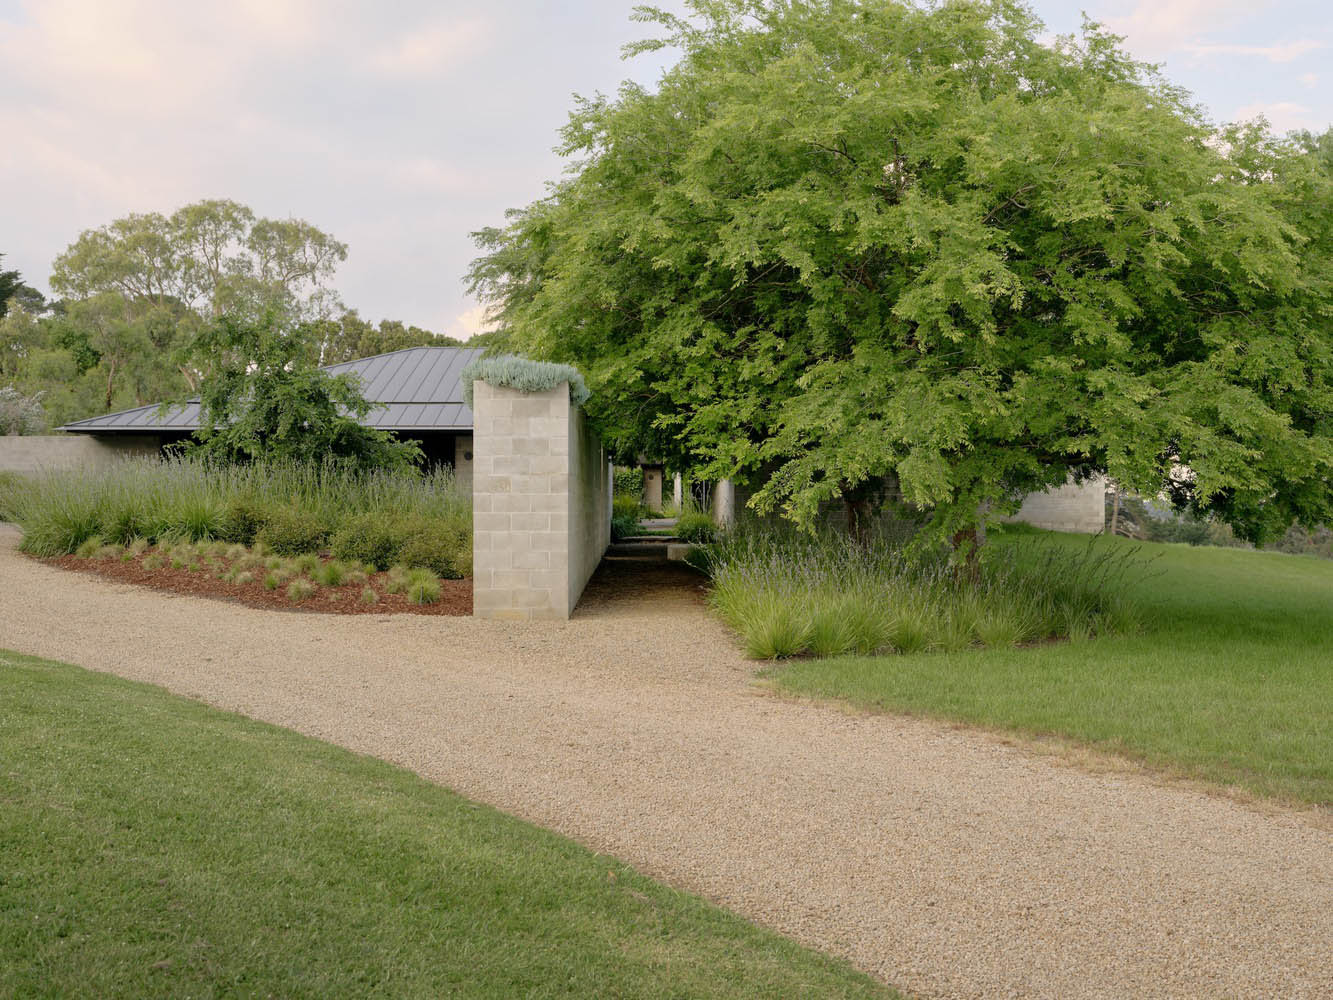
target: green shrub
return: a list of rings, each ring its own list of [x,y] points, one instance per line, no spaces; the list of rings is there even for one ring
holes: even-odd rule
[[[267,522],[269,514],[269,508],[253,495],[245,494],[231,498],[224,507],[218,537],[228,542],[247,546],[252,545]]]
[[[280,586],[282,582],[274,572],[270,572],[265,575],[263,583],[266,590],[273,591]]]
[[[681,515],[678,519],[673,533],[682,541],[693,543],[707,543],[713,541],[716,536],[716,528],[710,516],[702,512],[690,512]]]
[[[329,540],[326,527],[317,515],[305,510],[289,507],[272,510],[258,534],[257,540],[279,555],[294,556],[318,551]]]
[[[403,541],[403,532],[399,521],[379,513],[360,515],[350,518],[332,539],[331,548],[333,555],[338,559],[359,561],[382,571],[397,562]]]
[[[633,499],[636,504],[641,501],[644,485],[644,474],[642,467],[622,467],[616,466],[613,473],[613,496],[618,499],[624,497]]]
[[[368,586],[363,588],[360,595],[360,603],[364,605],[372,605],[378,603],[379,599],[378,595],[374,589]]]
[[[419,518],[403,522],[401,527],[402,537],[397,562],[409,568],[423,568],[431,570],[436,576],[448,579],[460,579],[471,573],[471,535],[461,526],[440,521]]]

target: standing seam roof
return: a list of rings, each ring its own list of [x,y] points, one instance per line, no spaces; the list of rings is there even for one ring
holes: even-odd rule
[[[367,426],[388,430],[471,430],[473,423],[472,411],[464,404],[461,375],[464,368],[483,353],[481,348],[419,346],[322,368],[331,375],[354,374],[361,378],[363,395],[375,406],[362,422]],[[165,418],[159,417],[157,404],[67,423],[58,429],[78,433],[180,431],[197,430],[199,419],[199,400],[192,400],[171,410]]]

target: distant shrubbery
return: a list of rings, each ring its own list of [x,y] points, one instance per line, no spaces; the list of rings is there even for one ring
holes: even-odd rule
[[[33,435],[42,433],[47,427],[47,417],[41,401],[42,393],[25,395],[12,386],[0,387],[0,435]]]
[[[618,496],[613,496],[611,530],[612,540],[618,540],[640,534],[639,520],[646,514],[640,498],[632,496]]]
[[[710,542],[716,537],[717,529],[710,515],[699,510],[687,510],[678,517],[676,525],[673,531],[674,535],[683,542],[700,543]]]
[[[250,546],[258,541],[278,555],[295,556],[333,546],[339,558],[351,558],[384,568],[396,563],[429,568],[443,576],[456,577],[471,574],[471,501],[469,491],[457,487],[451,472],[358,472],[338,467],[279,463],[223,466],[185,459],[163,461],[131,460],[100,469],[46,473],[7,489],[0,483],[0,501],[24,530],[23,550],[42,557],[72,553],[91,539],[124,545],[142,539],[152,543],[214,540]]]
[[[613,470],[613,493],[615,497],[632,498],[636,500],[641,499],[644,487],[644,473],[642,467],[636,466],[631,467],[617,466]]]
[[[757,525],[730,531],[706,551],[704,562],[713,580],[711,602],[724,621],[741,634],[748,656],[765,659],[807,655],[824,656],[934,650],[955,651],[975,646],[1009,646],[1055,638],[1078,638],[1134,630],[1140,614],[1130,597],[1131,579],[1141,567],[1127,551],[1093,541],[1082,553],[1069,553],[1025,537],[1021,546],[989,546],[979,567],[954,566],[943,551],[916,555],[890,537],[861,544],[838,532],[812,536],[779,527]]]

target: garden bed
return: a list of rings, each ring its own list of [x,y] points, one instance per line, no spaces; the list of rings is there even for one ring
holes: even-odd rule
[[[402,574],[369,571],[359,567],[347,567],[349,580],[338,584],[319,584],[307,573],[290,575],[271,588],[265,582],[272,571],[266,566],[240,572],[249,574],[251,579],[226,578],[241,559],[265,559],[251,551],[238,558],[219,553],[200,557],[195,568],[172,566],[162,549],[150,548],[136,554],[130,551],[86,556],[68,555],[40,560],[63,569],[89,573],[122,582],[177,594],[226,600],[269,610],[339,614],[402,614],[465,616],[472,614],[472,580],[438,579],[439,597],[430,603],[413,603],[406,592],[393,593],[400,585],[393,580]],[[294,598],[288,594],[291,584],[300,579],[314,588],[311,594]],[[367,588],[376,594],[373,602],[362,600]],[[320,570],[335,561],[318,557]],[[153,555],[164,561],[155,566]]]

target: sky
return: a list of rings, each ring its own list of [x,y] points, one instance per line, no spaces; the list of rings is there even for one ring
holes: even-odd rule
[[[612,92],[626,77],[651,86],[670,54],[620,60],[620,47],[651,30],[629,19],[634,0],[191,0],[0,0],[0,254],[44,292],[52,260],[81,233],[133,212],[170,211],[203,198],[233,198],[267,217],[301,217],[350,245],[335,282],[344,302],[369,320],[394,319],[463,338],[485,325],[482,310],[467,296],[463,277],[476,251],[468,234],[539,198],[563,168],[553,149],[576,93]],[[1333,5],[1324,0],[1032,0],[1051,34],[1077,30],[1084,12],[1121,34],[1136,58],[1165,64],[1166,76],[1190,89],[1218,122],[1265,115],[1276,131],[1333,125]]]

